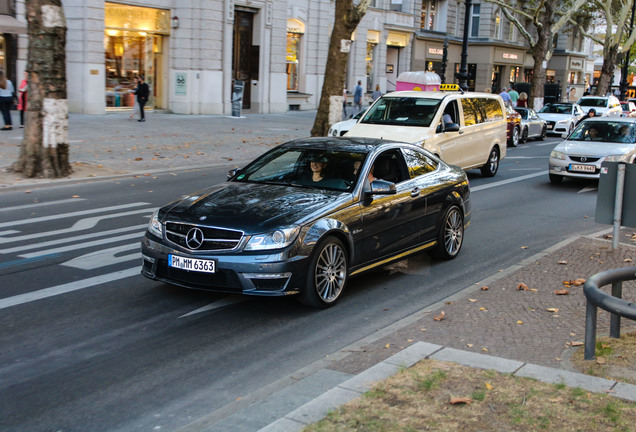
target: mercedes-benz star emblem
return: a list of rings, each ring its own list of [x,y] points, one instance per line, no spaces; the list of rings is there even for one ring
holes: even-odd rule
[[[198,228],[191,228],[186,235],[185,240],[186,245],[191,249],[197,249],[201,247],[203,243],[204,239],[204,235],[202,230]]]

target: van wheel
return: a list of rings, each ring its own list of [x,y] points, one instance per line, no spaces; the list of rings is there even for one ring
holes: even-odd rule
[[[500,158],[499,160],[499,149],[494,146],[490,153],[487,163],[480,168],[482,176],[487,177],[494,177],[498,170]]]

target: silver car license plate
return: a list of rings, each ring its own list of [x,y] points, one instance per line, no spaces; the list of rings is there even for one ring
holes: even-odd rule
[[[596,166],[592,165],[583,165],[571,164],[570,167],[570,171],[585,172],[591,173],[595,173],[596,169]]]

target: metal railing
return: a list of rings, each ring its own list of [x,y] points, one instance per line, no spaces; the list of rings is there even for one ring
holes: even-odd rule
[[[636,304],[622,299],[622,282],[629,280],[636,280],[636,266],[609,270],[596,274],[591,277],[585,282],[583,290],[587,300],[586,313],[585,345],[584,360],[593,360],[595,355],[597,322],[597,308],[599,307],[611,313],[610,324],[610,337],[616,338],[620,338],[620,318],[624,317],[632,320],[636,320]],[[600,290],[600,287],[611,284],[612,288],[611,295]]]

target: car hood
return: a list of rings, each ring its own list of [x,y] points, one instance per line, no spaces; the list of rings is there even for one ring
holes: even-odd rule
[[[408,126],[386,125],[371,124],[365,123],[357,123],[344,135],[348,137],[360,137],[379,138],[410,143],[419,143],[424,140],[429,138],[434,131],[434,127],[418,127]]]
[[[574,118],[574,116],[570,114],[545,113],[537,113],[539,116],[541,118],[548,121],[556,121],[554,122],[566,120]]]
[[[281,227],[300,224],[324,214],[328,214],[340,204],[350,199],[351,194],[333,191],[273,185],[233,182],[228,182],[217,185],[194,194],[185,196],[162,209],[165,213],[161,212],[160,217],[163,222],[168,221],[182,222],[240,230],[247,234],[262,233]]]
[[[634,149],[635,144],[624,143],[602,142],[578,141],[565,140],[553,149],[569,155],[576,155],[600,157],[611,155],[625,154]]]
[[[335,130],[339,131],[352,129],[350,128],[354,125],[355,125],[358,120],[356,119],[349,119],[333,124],[330,128],[331,131]]]

